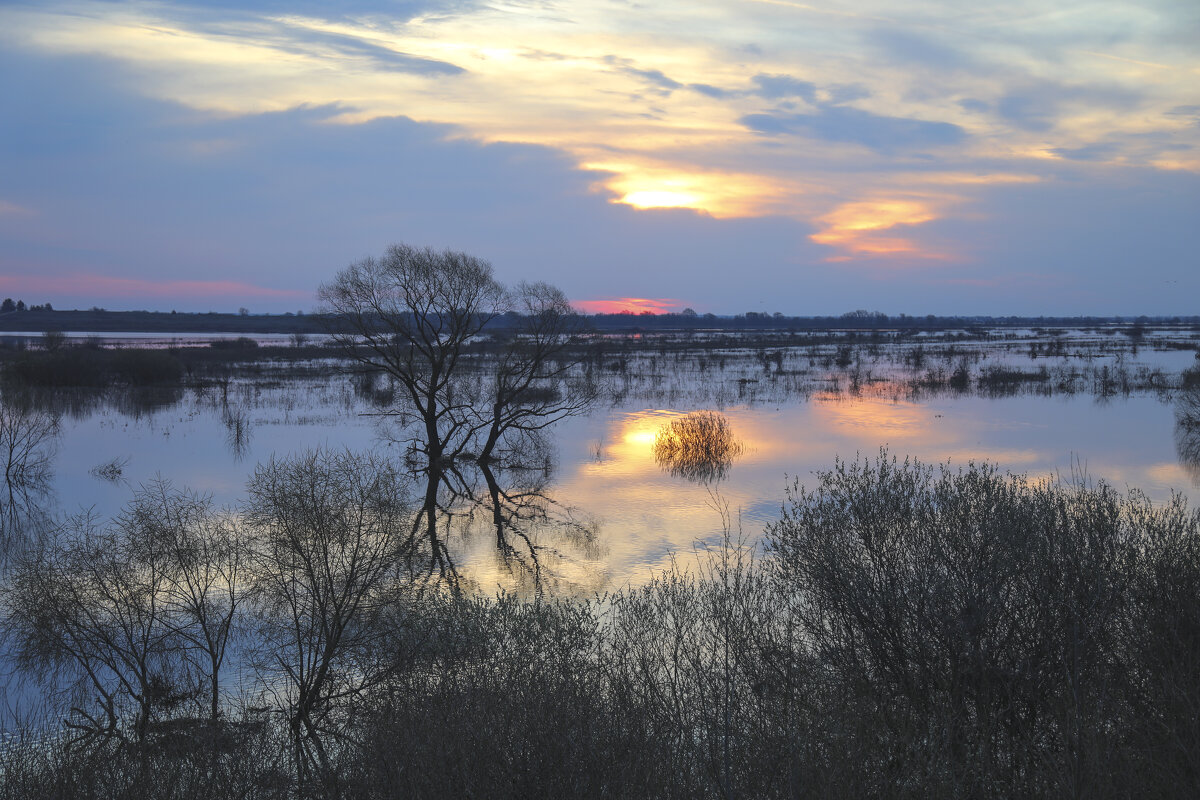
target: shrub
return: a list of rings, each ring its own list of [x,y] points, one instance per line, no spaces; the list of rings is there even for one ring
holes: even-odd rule
[[[97,357],[95,353],[73,348],[54,351],[26,351],[10,362],[5,376],[23,385],[46,387],[81,386],[94,387],[106,385],[108,380],[106,359]]]
[[[165,351],[142,349],[120,349],[108,350],[87,345],[80,347],[60,347],[53,350],[27,351],[9,363],[6,374],[9,379],[28,386],[53,387],[104,387],[115,382],[138,386],[178,383],[183,377],[184,367],[179,359]]]
[[[1178,703],[1200,700],[1192,681],[1200,655],[1200,574],[1180,553],[1194,551],[1200,541],[1200,518],[1180,498],[1158,507],[1136,492],[1124,497],[1106,485],[1082,486],[1003,475],[989,465],[940,470],[882,455],[876,463],[857,461],[820,474],[816,490],[793,487],[783,517],[769,532],[770,565],[789,600],[788,611],[830,676],[821,717],[840,720],[850,738],[828,742],[830,755],[863,765],[861,792],[899,797],[908,781],[926,796],[1044,796],[1152,793],[1137,776],[1157,773],[1161,791],[1193,784],[1192,763],[1176,762],[1167,779],[1160,741],[1197,742],[1197,724],[1178,715]],[[1142,583],[1167,580],[1172,609],[1161,601],[1164,591],[1130,591]],[[1174,633],[1167,641],[1145,635],[1161,625]]]
[[[211,342],[210,347],[214,349],[229,350],[242,350],[255,349],[259,346],[257,341],[251,338],[242,336],[231,339],[218,339]]]
[[[144,349],[125,349],[110,351],[110,368],[112,376],[118,381],[132,385],[147,385],[171,383],[178,383],[184,375],[184,368],[181,361],[166,351]]]

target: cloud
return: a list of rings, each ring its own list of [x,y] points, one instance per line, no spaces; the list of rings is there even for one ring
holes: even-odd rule
[[[698,93],[714,99],[726,99],[737,96],[741,93],[734,92],[707,84],[699,83],[688,84],[688,88]]]
[[[951,123],[876,115],[856,108],[833,106],[827,106],[814,113],[783,114],[775,113],[748,114],[738,121],[751,130],[768,135],[799,134],[826,141],[859,144],[881,153],[891,153],[960,144],[968,137],[965,130]]]
[[[1200,127],[1200,105],[1178,105],[1166,112],[1166,116],[1174,118],[1178,118],[1191,121],[1196,125]]]
[[[675,90],[683,88],[683,84],[666,76],[662,71],[655,69],[642,69],[635,67],[633,60],[612,55],[604,56],[603,62],[621,73],[641,80],[653,87],[662,90],[664,94],[669,94]]]
[[[1052,148],[1050,152],[1063,158],[1081,161],[1103,161],[1108,159],[1119,151],[1119,147],[1113,142],[1097,142],[1074,148]]]
[[[854,83],[850,84],[835,84],[825,87],[824,91],[827,95],[827,102],[834,105],[846,103],[868,98],[872,96],[872,92],[863,83]]]
[[[744,90],[732,90],[701,83],[689,84],[687,88],[715,99],[735,99],[755,96],[773,100],[789,101],[798,98],[812,105],[837,105],[871,97],[872,93],[868,87],[861,83],[833,84],[821,87],[812,82],[800,80],[788,75],[777,75],[757,74],[752,79],[752,87]]]
[[[767,99],[779,99],[800,98],[810,103],[815,103],[816,99],[817,86],[811,82],[797,79],[789,75],[783,74],[772,75],[768,74],[757,74],[751,79],[757,88],[755,93]]]
[[[428,76],[443,76],[458,75],[465,72],[464,68],[448,62],[416,56],[395,50],[349,35],[324,32],[311,31],[305,33],[304,40],[310,43],[324,44],[345,55],[367,58],[375,68],[385,71],[406,73]]]
[[[1122,111],[1133,108],[1141,99],[1137,93],[1120,87],[1063,85],[1049,82],[1042,82],[1011,90],[997,100],[995,110],[999,117],[1023,130],[1038,133],[1044,133],[1053,130],[1072,105],[1084,105],[1092,109],[1100,109]]]
[[[910,238],[895,236],[892,230],[896,228],[921,225],[937,219],[939,215],[930,203],[922,200],[901,198],[897,199],[877,199],[844,203],[819,219],[823,229],[809,237],[812,241],[840,249],[843,253],[828,258],[827,261],[847,261],[851,256],[886,257],[900,256],[925,260],[945,260],[946,254],[924,247]]]
[[[881,51],[884,63],[925,67],[943,73],[950,71],[975,71],[983,68],[974,56],[940,41],[933,37],[894,28],[877,28],[867,35],[868,42]]]
[[[463,14],[479,7],[481,3],[476,0],[340,0],[336,3],[331,3],[326,0],[189,0],[178,5],[210,17],[213,11],[249,15],[301,14],[329,20],[341,20],[365,17],[384,16],[390,20],[406,22],[419,17],[434,16],[440,17],[453,14]]]
[[[1036,132],[1043,132],[1051,130],[1057,121],[1061,97],[1051,93],[1031,91],[1009,93],[998,99],[996,109],[998,116],[1024,130]]]
[[[30,209],[25,208],[19,205],[5,201],[0,198],[0,215],[27,215],[32,213]]]

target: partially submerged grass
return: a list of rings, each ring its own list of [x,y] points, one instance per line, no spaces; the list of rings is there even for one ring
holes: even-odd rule
[[[111,483],[117,483],[122,480],[124,471],[129,462],[129,457],[116,456],[108,461],[94,466],[89,470],[89,474],[98,479]]]
[[[724,477],[734,458],[741,454],[744,446],[736,438],[726,417],[714,411],[696,411],[671,420],[656,433],[653,449],[655,460],[674,475],[702,482]]]

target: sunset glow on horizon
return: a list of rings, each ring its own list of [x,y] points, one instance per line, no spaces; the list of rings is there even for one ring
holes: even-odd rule
[[[574,308],[585,313],[592,314],[640,314],[644,313],[659,314],[667,313],[682,308],[678,301],[665,298],[654,299],[650,298],[625,297],[604,299],[571,301]]]

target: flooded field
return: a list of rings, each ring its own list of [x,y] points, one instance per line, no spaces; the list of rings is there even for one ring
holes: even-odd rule
[[[79,756],[79,777],[121,786],[176,783],[169,769],[252,775],[259,785],[307,787],[312,775],[354,776],[390,763],[427,764],[458,748],[478,774],[481,741],[542,755],[565,743],[581,749],[555,763],[585,764],[616,741],[605,765],[644,757],[630,787],[675,774],[711,775],[702,754],[735,742],[751,788],[811,744],[830,787],[848,785],[844,765],[887,764],[917,746],[942,759],[951,724],[996,757],[979,786],[1053,786],[1081,714],[1127,753],[1097,765],[1139,781],[1181,737],[1194,735],[1200,517],[1184,505],[1200,491],[1200,335],[1182,329],[1076,330],[609,335],[550,340],[539,362],[536,341],[477,337],[454,352],[453,370],[438,374],[439,355],[361,369],[322,342],[225,338],[185,343],[55,339],[4,347],[0,439],[6,479],[1,498],[0,774],[36,783]],[[437,407],[421,415],[413,374]],[[390,341],[381,351],[399,360],[412,352]],[[969,749],[959,765],[985,763]],[[665,741],[681,756],[656,754]]]
[[[567,417],[528,442],[518,461],[494,469],[497,487],[476,472],[461,470],[457,496],[443,500],[448,550],[464,578],[480,588],[541,586],[584,595],[645,581],[675,558],[687,560],[696,544],[717,541],[729,530],[752,541],[778,516],[786,486],[842,461],[888,453],[932,463],[992,462],[1007,471],[1139,489],[1157,501],[1200,488],[1200,427],[1197,423],[1197,334],[1190,331],[1149,331],[1135,338],[1113,331],[1063,331],[875,337],[682,335],[651,338],[606,337],[577,367],[599,392],[588,412]],[[12,497],[6,508],[32,525],[84,511],[105,519],[119,512],[138,487],[159,479],[211,496],[216,505],[236,508],[257,465],[319,448],[380,451],[403,463],[412,431],[394,411],[395,389],[383,375],[355,374],[336,357],[298,361],[259,361],[233,368],[218,380],[201,374],[177,387],[41,391],[35,401],[59,419],[49,480],[42,490]],[[673,422],[696,412],[713,412],[737,446],[719,464],[683,469],[656,453],[656,442]],[[467,382],[485,380],[485,364]]]

